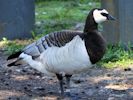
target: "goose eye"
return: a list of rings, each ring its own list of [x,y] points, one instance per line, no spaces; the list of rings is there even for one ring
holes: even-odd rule
[[[102,13],[100,14],[106,17],[109,15],[106,13]]]

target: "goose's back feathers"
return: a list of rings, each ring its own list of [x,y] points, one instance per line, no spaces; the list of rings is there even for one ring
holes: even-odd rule
[[[46,35],[35,42],[34,42],[31,44],[27,46],[23,49],[23,52],[27,54],[33,56],[31,57],[36,58],[40,56],[40,54],[50,47],[60,47],[64,46],[64,45],[72,40],[74,36],[79,35],[80,37],[82,33],[83,34],[82,32],[76,31],[61,31],[59,32],[54,32]]]

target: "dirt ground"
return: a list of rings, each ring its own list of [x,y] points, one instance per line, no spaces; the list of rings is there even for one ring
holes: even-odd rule
[[[3,51],[0,51],[0,100],[133,100],[133,66],[129,66],[129,69],[123,69],[117,68],[110,70],[109,70],[102,68],[94,67],[90,69],[85,73],[80,74],[76,75],[73,75],[71,79],[71,85],[70,92],[72,96],[71,97],[66,95],[64,98],[60,96],[58,80],[54,77],[49,77],[45,76],[37,71],[33,69],[28,66],[19,66],[15,67],[15,66],[10,68],[6,66],[7,63],[6,58],[7,56],[3,54]]]

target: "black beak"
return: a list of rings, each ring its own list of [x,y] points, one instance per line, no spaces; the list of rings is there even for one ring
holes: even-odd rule
[[[107,19],[110,20],[116,20],[114,17],[108,14]]]

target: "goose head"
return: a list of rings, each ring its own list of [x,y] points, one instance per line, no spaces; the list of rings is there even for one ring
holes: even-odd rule
[[[115,20],[115,18],[111,15],[109,14],[107,10],[103,9],[97,9],[97,8],[93,10],[93,15],[94,21],[98,24],[108,20]]]
[[[91,30],[96,30],[94,29],[98,30],[98,27],[97,27],[99,23],[101,23],[108,20],[115,20],[115,19],[112,15],[111,16],[107,10],[98,8],[95,8],[91,10],[88,15],[86,19],[84,30],[85,33],[90,31]]]

